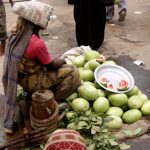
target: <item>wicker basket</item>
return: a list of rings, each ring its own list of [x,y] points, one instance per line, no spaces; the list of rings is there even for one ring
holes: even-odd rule
[[[50,117],[54,112],[56,105],[55,103],[54,105],[54,95],[52,91],[48,90],[39,90],[32,94],[32,113],[34,117],[40,120],[46,119]]]
[[[41,129],[43,130],[49,128],[53,129],[52,130],[52,131],[57,128],[58,121],[60,120],[59,115],[59,110],[58,105],[56,101],[54,101],[55,109],[54,113],[48,118],[46,119],[40,120],[42,119],[38,119],[33,115],[32,111],[32,107],[31,105],[30,112],[30,119],[31,127],[34,129],[38,129],[42,130]]]

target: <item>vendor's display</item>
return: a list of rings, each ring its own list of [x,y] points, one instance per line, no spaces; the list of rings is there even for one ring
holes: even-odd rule
[[[101,149],[121,149],[121,146],[119,146],[116,139],[109,130],[113,131],[120,130],[127,124],[133,124],[141,120],[142,116],[146,116],[150,115],[150,101],[146,95],[135,85],[133,77],[129,71],[122,67],[117,65],[114,61],[110,60],[106,60],[104,56],[92,50],[87,52],[81,56],[78,56],[71,62],[78,67],[82,80],[82,84],[75,93],[74,93],[67,98],[66,101],[72,108],[66,112],[65,123],[64,127],[65,127],[79,131],[84,137],[90,150]],[[143,132],[142,126],[134,130],[138,131],[138,135]]]
[[[54,100],[54,96],[52,92],[48,90],[43,90],[35,92],[32,96],[32,105],[30,109],[30,122],[31,126],[34,130],[30,133],[28,133],[29,138],[31,141],[41,140],[46,137],[49,138],[45,148],[45,143],[43,146],[45,150],[65,149],[68,150],[106,150],[123,150],[130,149],[130,145],[123,143],[125,139],[139,136],[144,134],[149,131],[150,125],[149,120],[146,118],[150,116],[150,100],[136,85],[132,76],[126,69],[117,65],[113,60],[106,60],[104,56],[95,51],[83,47],[75,49],[66,52],[63,57],[70,63],[68,64],[73,64],[78,68],[82,81],[81,86],[63,102],[59,104]],[[17,96],[17,102],[21,102],[25,101],[26,94],[23,90],[19,88]],[[11,145],[15,143],[17,141],[12,141]],[[24,137],[20,140],[27,140]],[[20,143],[19,139],[17,143]]]

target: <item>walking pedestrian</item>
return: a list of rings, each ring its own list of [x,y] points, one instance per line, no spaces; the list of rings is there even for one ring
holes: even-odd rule
[[[76,37],[78,45],[79,46],[83,45],[88,46],[90,46],[93,50],[97,50],[99,51],[101,50],[101,46],[103,42],[104,38],[105,27],[106,19],[106,6],[109,5],[113,5],[113,0],[74,0],[74,17],[76,25]]]
[[[118,4],[119,13],[118,11],[119,16],[118,21],[121,22],[125,20],[127,8],[125,0],[120,0]],[[106,10],[106,14],[107,22],[109,23],[113,23],[113,19],[115,12],[115,6],[114,5],[112,6],[108,6]]]
[[[6,14],[4,5],[3,0],[0,0],[0,39],[1,43],[0,48],[0,55],[1,57],[4,53],[5,49],[6,41],[5,41],[7,37],[6,24]],[[13,6],[13,1],[11,0],[8,1],[12,4],[10,5]]]

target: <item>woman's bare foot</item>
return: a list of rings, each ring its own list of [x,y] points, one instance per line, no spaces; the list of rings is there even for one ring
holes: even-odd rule
[[[103,53],[106,49],[107,48],[101,47],[96,50],[100,53]]]
[[[4,132],[8,134],[12,134],[14,132],[10,129],[4,128]]]

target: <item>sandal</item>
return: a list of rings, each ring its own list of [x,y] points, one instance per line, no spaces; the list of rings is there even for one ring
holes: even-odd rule
[[[106,23],[109,24],[114,24],[114,20],[112,19],[106,19]]]
[[[119,14],[119,19],[118,20],[119,22],[123,22],[125,20],[126,14],[126,9],[122,9]]]

